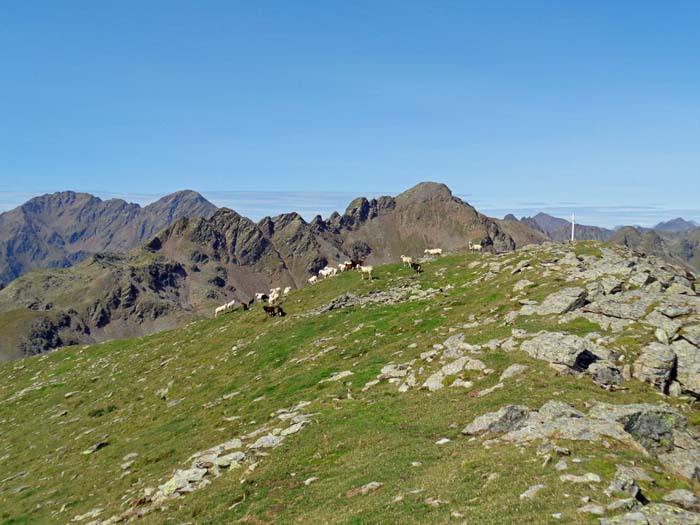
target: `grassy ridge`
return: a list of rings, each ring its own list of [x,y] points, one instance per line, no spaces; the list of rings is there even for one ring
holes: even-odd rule
[[[604,479],[599,490],[562,484],[551,465],[543,468],[535,450],[499,445],[490,450],[458,433],[474,417],[513,402],[536,408],[553,397],[582,409],[595,400],[619,403],[659,401],[658,393],[635,381],[623,392],[604,392],[587,379],[561,376],[521,352],[486,351],[477,357],[496,372],[482,379],[476,371],[464,374],[479,390],[495,385],[501,372],[513,362],[528,364],[527,372],[485,397],[471,397],[465,389],[447,388],[431,394],[414,389],[399,395],[396,386],[384,382],[363,393],[362,386],[377,375],[384,364],[408,362],[454,333],[465,333],[467,342],[479,344],[510,335],[512,327],[503,325],[499,317],[518,306],[510,297],[514,283],[525,277],[533,281],[527,296],[539,299],[562,286],[562,277],[502,272],[490,281],[474,283],[486,270],[480,266],[469,268],[472,261],[494,262],[495,257],[458,254],[426,264],[420,276],[397,264],[379,267],[371,284],[352,272],[291,294],[284,305],[288,317],[268,319],[260,311],[238,312],[146,337],[64,350],[0,366],[0,480],[25,471],[27,475],[0,483],[0,524],[61,523],[97,507],[103,508],[101,519],[120,512],[147,487],[160,484],[193,453],[260,427],[276,410],[309,400],[315,422],[268,454],[252,474],[236,469],[213,481],[209,487],[169,503],[167,510],[143,517],[142,523],[459,523],[547,523],[552,513],[563,512],[562,523],[589,523],[594,519],[575,513],[581,495],[607,502],[601,492],[612,478],[616,464],[633,459],[655,477],[656,486],[644,489],[652,500],[670,488],[687,486],[684,482],[653,472],[654,460],[612,442],[609,448],[595,448],[581,441],[567,444],[584,463],[570,465],[569,473],[597,472]],[[443,291],[431,299],[344,309],[316,316],[300,316],[345,292],[365,293],[415,281]],[[587,321],[558,326],[555,320],[521,316],[514,327],[526,330],[554,329],[583,334],[601,329]],[[373,480],[384,484],[373,494],[348,497],[347,492]],[[518,495],[537,482],[547,486],[533,501],[521,500]],[[352,370],[346,381],[319,383],[334,372]],[[511,262],[547,256],[540,251],[506,256]],[[128,474],[120,466],[129,453],[138,453]],[[91,455],[82,453],[101,439],[109,444]],[[595,245],[583,243],[577,249],[595,255]],[[645,339],[628,337],[626,345],[641,345]],[[441,446],[434,443],[445,436],[453,441]],[[302,482],[312,476],[319,479],[307,486]],[[427,365],[423,380],[437,364]]]

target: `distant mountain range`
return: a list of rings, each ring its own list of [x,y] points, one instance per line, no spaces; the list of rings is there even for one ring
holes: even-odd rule
[[[551,216],[545,213],[539,213],[532,217],[522,217],[519,221],[535,230],[543,233],[551,240],[562,242],[570,240],[571,234],[571,222],[567,220]],[[589,226],[577,224],[575,229],[576,233],[576,239],[581,240],[591,240],[604,241],[609,239],[613,235],[613,230],[594,226]],[[511,214],[505,217],[504,220],[515,221],[519,220]]]
[[[624,226],[612,230],[598,227],[576,224],[576,240],[588,240],[607,241],[631,248],[640,253],[656,256],[700,273],[700,229],[694,221],[677,218],[666,222],[662,222],[650,229],[637,226]],[[507,215],[503,220],[524,224],[546,235],[549,240],[561,242],[569,240],[571,233],[571,222],[543,213],[539,213],[535,216],[518,219],[512,214]]]
[[[149,239],[145,232],[155,230],[154,219],[145,222],[139,214],[164,207],[134,208],[113,203],[114,208],[132,210],[132,221],[122,220],[119,228],[111,227],[122,214],[102,214],[101,227],[93,226],[86,235],[87,225],[71,226],[74,217],[80,217],[85,206],[68,206],[70,217],[57,206],[38,214],[44,227],[54,217],[61,217],[59,254],[66,254],[65,246],[85,246],[72,252],[88,258],[72,267],[30,272],[9,283],[0,293],[0,357],[10,358],[42,351],[59,346],[148,333],[177,325],[197,315],[208,314],[211,307],[232,299],[245,300],[273,285],[301,287],[326,264],[335,265],[353,256],[375,264],[397,260],[400,254],[419,255],[426,248],[439,246],[448,251],[464,249],[469,241],[482,243],[487,250],[506,251],[545,240],[545,236],[519,223],[495,220],[478,213],[473,207],[454,196],[444,184],[422,183],[396,197],[358,198],[352,201],[343,214],[335,213],[325,220],[319,216],[308,222],[295,212],[266,218],[256,223],[226,208],[212,212],[212,206],[193,195],[186,199],[198,205],[172,209],[170,213],[154,215],[164,222],[174,219],[176,214],[184,215]],[[98,247],[115,250],[117,246],[126,248],[146,237],[148,242],[126,253],[96,253]],[[25,236],[27,248],[38,238],[41,247],[54,245],[46,242],[50,229],[46,226],[37,237]],[[40,202],[74,202],[79,195],[60,195]],[[81,201],[94,202],[90,208],[103,209],[100,201],[81,196]],[[41,256],[28,259],[51,265],[44,249]],[[130,234],[115,242],[123,228]],[[61,267],[74,261],[64,256]],[[29,208],[45,208],[34,203]]]
[[[684,232],[691,230],[700,226],[697,222],[693,221],[688,221],[680,217],[675,219],[664,222],[659,223],[653,227],[653,230],[661,232],[677,233]]]
[[[168,195],[145,207],[118,199],[102,200],[90,194],[67,191],[37,197],[10,211],[0,214],[0,285],[4,285],[32,269],[71,266],[92,254],[102,252],[125,252],[139,245],[179,218],[185,216],[210,216],[216,211],[216,207],[194,191],[182,191]]]
[[[447,251],[465,250],[469,242],[481,243],[486,251],[506,252],[529,244],[569,240],[571,223],[543,213],[519,219],[510,214],[501,220],[485,216],[452,194],[444,184],[428,182],[419,184],[395,197],[387,196],[369,200],[361,196],[350,203],[343,214],[335,213],[325,219],[319,216],[308,222],[297,213],[287,213],[255,222],[227,208],[218,209],[199,194],[189,191],[174,193],[144,208],[118,200],[103,201],[88,194],[65,192],[35,198],[18,208],[0,215],[0,266],[6,287],[0,291],[0,360],[15,358],[61,346],[143,334],[177,326],[197,316],[209,315],[212,307],[233,299],[244,301],[274,285],[301,287],[325,265],[335,265],[349,258],[362,258],[372,265],[395,261],[402,255],[421,256],[425,248],[440,247]],[[625,227],[615,231],[592,226],[576,225],[577,239],[611,241],[700,270],[700,228],[674,233]]]

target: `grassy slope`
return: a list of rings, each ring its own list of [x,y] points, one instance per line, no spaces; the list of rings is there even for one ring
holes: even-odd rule
[[[500,373],[514,361],[530,366],[524,375],[506,381],[506,387],[482,398],[470,397],[464,389],[446,388],[433,394],[413,389],[403,395],[385,381],[364,393],[360,388],[388,362],[407,362],[454,333],[463,332],[472,344],[510,335],[511,328],[497,322],[470,329],[460,328],[474,313],[480,320],[515,308],[508,296],[514,283],[524,277],[537,282],[529,291],[531,297],[541,298],[562,285],[555,280],[543,281],[533,272],[512,276],[506,271],[491,282],[469,285],[484,269],[467,269],[475,255],[450,255],[427,265],[421,277],[398,265],[380,266],[371,285],[353,272],[291,294],[285,305],[288,317],[268,320],[258,311],[233,313],[216,319],[195,322],[179,330],[133,340],[114,341],[88,347],[68,349],[0,366],[0,480],[26,470],[25,477],[0,483],[0,524],[61,523],[98,506],[105,508],[102,518],[121,511],[148,486],[158,486],[193,453],[258,428],[273,412],[303,400],[312,401],[315,422],[271,452],[251,475],[238,470],[225,473],[208,487],[169,504],[167,510],[144,517],[142,523],[438,523],[546,523],[552,513],[563,512],[565,523],[587,523],[595,520],[575,513],[582,495],[604,503],[610,501],[601,493],[614,474],[614,464],[633,459],[656,478],[656,487],[643,486],[652,501],[669,489],[688,485],[653,471],[654,460],[612,442],[609,449],[580,442],[569,443],[572,453],[586,461],[570,465],[569,473],[597,472],[604,480],[597,489],[560,483],[552,465],[544,468],[534,449],[500,445],[487,452],[480,442],[458,434],[474,417],[512,402],[536,408],[552,397],[585,409],[584,403],[597,400],[621,403],[659,400],[659,395],[643,385],[630,381],[628,391],[610,393],[598,388],[588,379],[557,376],[545,365],[518,351],[485,353],[479,357],[496,372],[478,382],[476,372],[469,372],[477,390],[496,384]],[[345,292],[386,288],[417,279],[425,288],[452,284],[455,288],[430,299],[393,305],[346,309],[312,317],[297,316]],[[520,318],[515,326],[531,331],[548,328],[583,334],[599,327],[583,321],[563,327],[539,318]],[[346,491],[373,480],[385,483],[376,493],[347,498]],[[352,370],[351,385],[317,382],[340,370]],[[533,501],[519,500],[518,495],[536,482],[547,486]],[[120,478],[122,457],[131,452],[139,453],[129,475]],[[109,445],[89,456],[81,453],[106,434]],[[42,386],[8,402],[11,395],[37,382]],[[297,363],[292,360],[332,348],[318,359]],[[166,401],[155,393],[172,381]],[[429,496],[446,502],[435,508],[425,502]],[[643,340],[628,336],[625,345],[641,344]],[[580,250],[595,254],[595,247],[581,243]],[[453,440],[445,446],[434,445],[442,436]],[[302,481],[314,475],[320,479],[306,487]],[[533,260],[537,253],[508,256]],[[237,391],[241,393],[225,401],[220,396]],[[466,516],[462,519],[450,516],[454,510]],[[183,399],[169,408],[169,400]],[[391,503],[401,493],[405,499]],[[696,422],[698,413],[687,413]]]

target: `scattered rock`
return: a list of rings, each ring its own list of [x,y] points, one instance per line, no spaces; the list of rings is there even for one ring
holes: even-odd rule
[[[600,476],[594,473],[588,473],[581,475],[564,474],[559,477],[562,482],[583,483],[597,483],[601,482]]]
[[[379,489],[383,484],[379,482],[373,481],[361,486],[354,489],[349,490],[346,494],[346,498],[351,498],[360,495],[367,495]]]
[[[514,377],[522,373],[529,368],[525,365],[517,364],[512,364],[502,373],[500,377],[500,381]]]
[[[544,488],[544,485],[540,484],[536,485],[534,485],[529,487],[526,491],[519,495],[520,500],[521,499],[532,499],[537,493],[538,492]]]
[[[675,503],[687,509],[694,509],[698,507],[698,499],[693,493],[688,490],[684,489],[676,489],[665,495],[662,499],[667,502]]]

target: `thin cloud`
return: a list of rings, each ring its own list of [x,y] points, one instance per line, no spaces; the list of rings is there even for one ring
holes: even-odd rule
[[[677,208],[654,204],[616,205],[603,205],[589,206],[584,203],[568,202],[547,203],[540,201],[524,201],[512,203],[495,203],[486,199],[476,199],[470,194],[455,194],[460,198],[476,206],[478,210],[487,215],[499,218],[511,213],[518,217],[529,216],[542,212],[561,218],[569,218],[574,212],[579,223],[611,228],[619,225],[632,224],[644,226],[652,226],[660,222],[679,217],[700,222],[700,208]],[[374,198],[392,193],[385,192],[309,191],[244,191],[211,190],[199,192],[218,207],[228,207],[254,220],[290,212],[297,212],[308,221],[317,215],[327,217],[336,211],[342,213],[351,201],[359,196]],[[118,198],[145,206],[163,196],[159,194],[132,192],[126,193],[87,190],[102,199]],[[0,190],[0,212],[15,208],[33,197],[47,192],[37,192]]]

